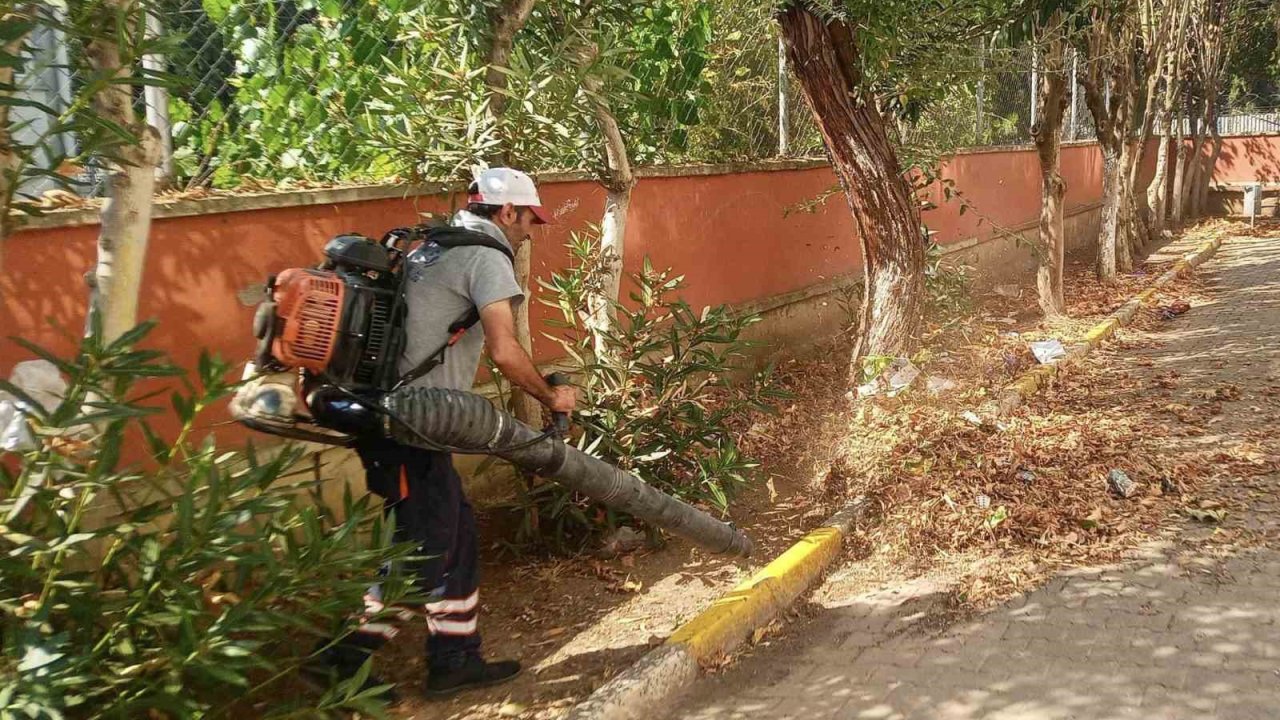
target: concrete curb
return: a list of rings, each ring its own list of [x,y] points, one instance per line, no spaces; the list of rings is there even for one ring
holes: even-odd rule
[[[567,714],[567,720],[630,720],[654,716],[655,707],[668,706],[697,680],[701,664],[729,653],[750,637],[755,630],[766,625],[812,585],[840,554],[844,538],[865,514],[869,503],[865,497],[858,497],[767,565],[676,630],[664,643],[600,688]]]
[[[1040,365],[1025,373],[1002,390],[996,400],[997,410],[1000,414],[1006,414],[1017,408],[1027,399],[1048,385],[1064,366],[1086,356],[1123,326],[1129,323],[1141,307],[1152,299],[1159,289],[1171,283],[1181,275],[1194,269],[1213,256],[1224,241],[1224,237],[1220,236],[1202,244],[1195,250],[1186,254],[1142,292],[1128,301],[1103,321],[1090,329],[1081,341],[1068,347],[1066,358],[1054,365]]]

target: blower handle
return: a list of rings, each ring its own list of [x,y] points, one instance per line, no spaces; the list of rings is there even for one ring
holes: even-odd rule
[[[556,434],[562,437],[567,437],[570,427],[570,414],[566,412],[552,412],[552,428]],[[552,387],[562,386],[570,384],[570,379],[566,374],[558,372],[554,372],[545,376],[544,380]]]

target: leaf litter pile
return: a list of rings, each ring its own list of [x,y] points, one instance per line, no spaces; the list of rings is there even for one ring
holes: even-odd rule
[[[1195,439],[1213,435],[1227,405],[1240,399],[1239,383],[1195,387],[1189,396],[1175,370],[1153,373],[1144,351],[1156,345],[1141,331],[1165,326],[1189,307],[1206,302],[1195,279],[1183,278],[1168,287],[1114,341],[1065,373],[1054,386],[1006,418],[977,413],[1006,383],[1035,364],[1029,342],[1054,337],[1068,344],[1155,279],[1168,263],[1153,263],[1111,285],[1098,284],[1088,267],[1076,266],[1068,277],[1069,320],[1043,325],[1035,309],[1034,290],[994,292],[963,318],[931,324],[924,350],[912,358],[923,372],[909,390],[895,397],[877,396],[856,402],[833,396],[832,386],[841,386],[841,369],[830,363],[795,363],[784,368],[787,384],[800,400],[787,411],[807,407],[814,433],[807,446],[826,448],[827,472],[817,477],[819,493],[831,507],[860,494],[871,498],[879,516],[857,535],[867,566],[922,572],[943,569],[956,580],[953,598],[960,607],[975,608],[1023,590],[1063,565],[1111,561],[1179,516],[1215,525],[1226,516],[1230,502],[1217,496],[1218,481],[1260,475],[1277,469],[1263,437],[1245,438],[1244,444],[1198,443]],[[1216,233],[1246,234],[1239,224],[1212,222],[1190,230],[1181,246],[1196,245]],[[773,437],[765,419],[747,437]],[[797,421],[784,415],[775,421],[795,429]],[[797,451],[774,447],[775,456]],[[770,449],[750,448],[768,458]],[[834,347],[828,358],[845,356]]]

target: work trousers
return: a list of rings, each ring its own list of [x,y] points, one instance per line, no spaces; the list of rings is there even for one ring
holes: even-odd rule
[[[477,631],[478,595],[476,524],[473,509],[466,498],[450,454],[403,445],[385,438],[362,442],[356,449],[365,468],[369,491],[383,497],[385,514],[394,518],[396,542],[414,542],[420,550],[406,569],[415,578],[419,592],[429,600],[423,607],[403,609],[398,615],[405,620],[411,615],[425,615],[429,633],[426,648],[429,669],[447,669],[459,666],[469,654],[478,654],[482,639]],[[356,629],[356,642],[372,649],[396,634],[396,627],[386,623],[365,622]],[[366,611],[382,611],[379,586],[374,585],[366,599]]]

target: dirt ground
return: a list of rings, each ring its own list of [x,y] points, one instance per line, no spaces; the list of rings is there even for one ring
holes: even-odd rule
[[[795,395],[773,416],[762,416],[742,432],[744,450],[763,461],[764,482],[745,492],[733,507],[732,520],[751,535],[758,549],[751,561],[718,560],[675,540],[662,549],[605,561],[592,558],[513,558],[504,552],[492,517],[486,525],[493,545],[483,553],[481,626],[488,656],[521,659],[527,670],[515,683],[439,702],[423,701],[417,693],[424,679],[423,628],[407,631],[378,656],[378,672],[398,685],[405,700],[394,710],[398,718],[555,718],[666,637],[672,630],[811,528],[848,497],[865,493],[879,502],[879,522],[861,532],[849,553],[860,560],[844,569],[831,592],[848,593],[930,573],[951,578],[951,612],[964,612],[1035,585],[1055,566],[1111,557],[1153,528],[1188,496],[1154,492],[1137,504],[1141,512],[1119,511],[1078,492],[1079,479],[1110,463],[1125,468],[1148,488],[1161,486],[1146,464],[1156,451],[1129,452],[1124,443],[1139,435],[1157,437],[1146,424],[1114,425],[1102,406],[1072,405],[1072,398],[1115,399],[1106,375],[1074,372],[1038,405],[1009,420],[1016,432],[993,432],[955,420],[1034,363],[1026,343],[1049,337],[1070,339],[1152,281],[1174,256],[1158,253],[1134,273],[1107,287],[1094,281],[1088,259],[1070,265],[1067,292],[1070,319],[1042,324],[1031,287],[1002,286],[974,298],[973,307],[958,315],[932,318],[925,350],[914,358],[927,376],[950,380],[956,387],[936,395],[917,389],[900,396],[853,404],[846,394],[846,348],[839,341],[779,367],[780,382]],[[1141,328],[1166,322],[1150,311],[1089,365],[1100,367],[1148,342]],[[1158,307],[1204,301],[1194,281],[1183,281],[1159,299]],[[1185,243],[1212,232],[1236,232],[1240,227],[1216,224],[1193,230]],[[1187,490],[1201,482],[1204,467],[1179,468]],[[1007,481],[1025,470],[1036,479],[1010,495]],[[1145,386],[1131,379],[1121,386],[1136,392]]]
[[[1218,224],[1199,229],[1233,236],[1193,280],[1180,281],[1160,302],[1172,311],[1179,300],[1189,304],[1184,315],[1151,312],[1013,417],[998,435],[1016,435],[1018,462],[1033,475],[1025,482],[1015,475],[991,484],[975,477],[971,486],[1007,509],[1008,517],[982,542],[958,540],[939,530],[967,525],[964,521],[908,497],[903,505],[917,515],[947,515],[912,532],[899,514],[880,531],[868,529],[863,542],[811,597],[801,622],[791,624],[694,692],[672,716],[683,717],[1105,718],[1274,717],[1277,658],[1273,614],[1280,527],[1275,491],[1280,484],[1280,369],[1276,361],[1278,224],[1257,230]],[[1137,487],[1128,498],[1107,491],[1106,474],[1114,467],[1123,467]],[[875,545],[875,540],[902,536],[938,543],[931,554],[916,546]],[[988,460],[1000,458],[999,443],[974,443]],[[948,486],[958,506],[971,504],[961,483]],[[1046,486],[1026,505],[1018,500],[1038,485]],[[1032,527],[1044,532],[1027,539],[1018,532]]]

